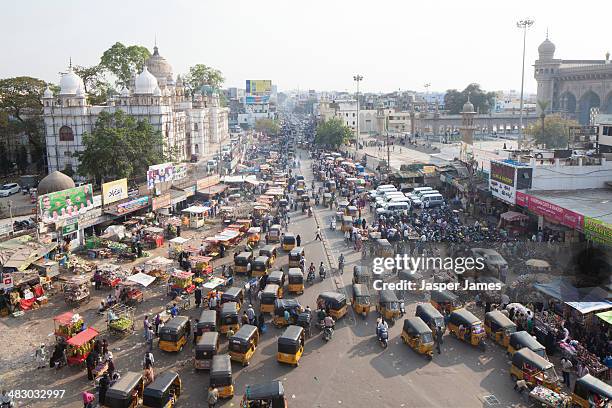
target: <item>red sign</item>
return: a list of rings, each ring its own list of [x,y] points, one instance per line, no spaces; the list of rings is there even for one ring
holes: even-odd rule
[[[572,228],[581,230],[583,229],[584,219],[583,215],[577,213],[535,197],[521,192],[516,192],[516,204],[527,208],[534,213],[545,217],[550,220]]]

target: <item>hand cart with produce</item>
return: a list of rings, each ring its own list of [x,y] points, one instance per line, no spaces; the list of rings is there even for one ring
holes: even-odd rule
[[[83,363],[94,347],[94,342],[99,333],[93,328],[89,327],[67,340],[67,344],[68,346],[66,351],[67,357],[67,361],[69,365],[78,365]]]
[[[98,272],[101,276],[102,285],[109,288],[113,288],[120,283],[125,274],[122,272],[121,267],[115,264],[107,263],[109,264],[102,264],[98,266]]]
[[[68,276],[70,277],[63,278],[62,289],[67,304],[76,306],[87,303],[91,300],[90,289],[89,291],[90,281],[85,276]]]
[[[78,314],[70,312],[66,312],[53,318],[54,322],[54,333],[56,337],[60,337],[66,340],[72,337],[81,331],[83,327],[84,323],[82,317]]]
[[[186,293],[187,294],[191,294],[195,290],[195,286],[193,283],[193,279],[194,273],[190,272],[183,271],[178,269],[174,269],[171,274],[171,282],[168,287],[168,292],[174,292],[178,294]]]
[[[110,308],[108,312],[107,327],[109,332],[115,335],[122,336],[133,332],[135,327],[134,320],[134,309],[133,307],[121,304],[116,304]]]
[[[529,394],[529,399],[540,404],[538,405],[542,407],[561,408],[567,408],[571,406],[571,398],[567,395],[562,393],[558,393],[551,390],[542,386],[536,386]]]

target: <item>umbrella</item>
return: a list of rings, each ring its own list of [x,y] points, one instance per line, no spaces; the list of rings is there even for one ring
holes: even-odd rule
[[[543,269],[550,268],[550,264],[547,261],[538,259],[530,259],[525,262],[527,266],[535,268]]]

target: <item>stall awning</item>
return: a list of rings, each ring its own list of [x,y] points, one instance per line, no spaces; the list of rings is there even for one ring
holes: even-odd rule
[[[74,315],[74,313],[70,312],[66,312],[64,313],[59,315],[53,318],[54,321],[59,325],[65,326],[66,325],[70,324]]]
[[[145,287],[147,287],[157,279],[153,276],[151,276],[141,272],[138,273],[129,277],[128,278],[129,281],[135,282]]]
[[[176,237],[168,241],[171,243],[181,245],[189,241],[190,240],[182,237]]]
[[[98,331],[90,327],[85,330],[70,338],[67,342],[70,345],[78,347],[88,342],[98,336]]]
[[[612,325],[612,310],[610,311],[604,312],[596,314],[597,318],[598,317],[609,324]]]
[[[221,193],[225,191],[230,186],[220,184],[216,184],[218,185],[210,186],[203,190],[199,190],[197,194],[204,195],[213,195]]]
[[[183,210],[182,212],[186,213],[201,214],[208,211],[210,208],[211,207],[197,206],[192,206]]]
[[[586,314],[591,313],[596,311],[607,310],[612,309],[612,302],[606,301],[600,301],[596,302],[567,302],[565,303],[578,311],[582,314]]]
[[[528,220],[529,218],[528,216],[518,212],[513,211],[509,211],[502,214],[501,215],[501,219],[506,220],[504,221],[512,222],[524,220]]]

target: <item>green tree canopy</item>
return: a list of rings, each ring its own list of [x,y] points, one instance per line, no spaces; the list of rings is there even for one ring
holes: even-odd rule
[[[257,120],[255,124],[255,130],[263,133],[269,136],[274,136],[278,135],[280,131],[280,127],[278,123],[271,119],[263,118]]]
[[[114,113],[102,112],[99,116],[93,131],[83,135],[83,142],[84,150],[74,154],[80,162],[78,173],[86,177],[93,177],[99,183],[103,180],[111,180],[125,177],[130,178],[144,175],[150,165],[158,164],[164,162],[165,158],[162,151],[163,139],[161,132],[155,129],[146,121],[138,121],[121,110]]]
[[[316,129],[315,140],[316,144],[333,146],[337,147],[348,142],[353,136],[353,131],[348,127],[338,118],[333,118],[319,124]]]
[[[197,64],[189,68],[189,73],[186,75],[184,80],[191,93],[195,92],[205,85],[208,85],[217,90],[221,87],[225,79],[222,75],[221,71],[203,64]]]
[[[561,115],[554,114],[552,115],[548,115],[543,119],[544,124],[536,122],[532,123],[525,129],[525,133],[531,136],[536,144],[550,149],[555,148],[562,148],[567,147],[569,126],[579,126],[577,121],[565,119]]]
[[[447,91],[444,97],[445,109],[451,114],[459,114],[463,109],[463,105],[468,101],[468,93],[470,101],[474,106],[474,111],[482,113],[487,113],[494,107],[495,93],[493,92],[486,92],[481,89],[479,84],[473,83],[469,85],[461,92],[455,89],[451,89]]]
[[[138,45],[126,46],[119,42],[117,42],[110,48],[104,52],[99,65],[112,74],[117,78],[116,85],[119,87],[127,86],[134,74],[142,70],[145,62],[151,55],[149,51],[146,47]]]
[[[83,80],[85,91],[87,95],[89,103],[95,105],[103,104],[107,99],[109,92],[113,87],[106,80],[104,76],[106,68],[101,65],[95,65],[90,67],[76,66],[73,68],[75,73]]]

